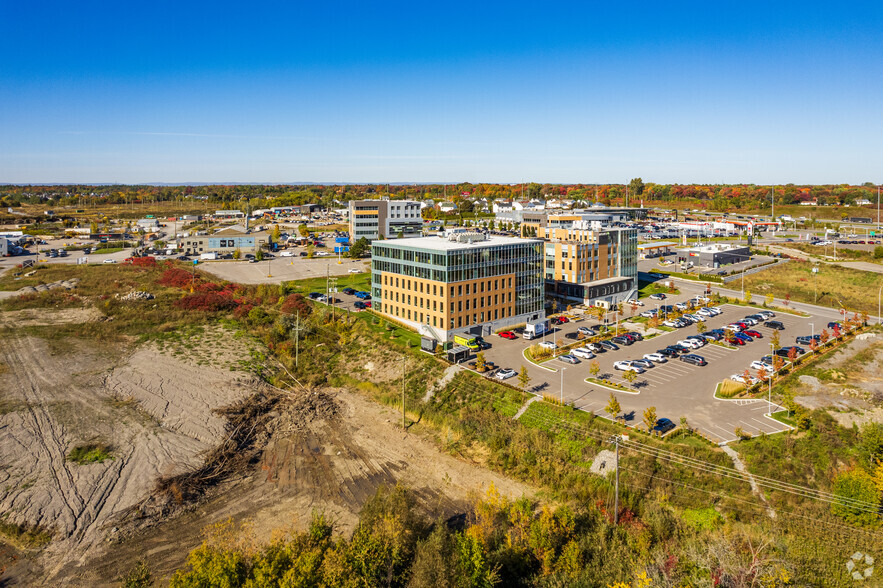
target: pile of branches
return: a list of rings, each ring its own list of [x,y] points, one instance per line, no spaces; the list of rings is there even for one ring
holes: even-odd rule
[[[267,426],[272,418],[271,414],[285,396],[265,386],[261,391],[245,399],[214,411],[218,415],[226,418],[225,439],[207,455],[202,466],[189,472],[159,478],[156,483],[154,495],[150,501],[159,514],[164,515],[182,505],[196,501],[209,489],[234,474],[246,471],[259,460],[262,447],[267,435]],[[142,510],[149,506],[142,504]]]

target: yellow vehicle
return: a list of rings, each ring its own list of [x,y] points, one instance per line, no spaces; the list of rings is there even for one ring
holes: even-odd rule
[[[468,337],[457,335],[454,336],[454,342],[458,345],[468,346],[471,350],[480,350],[480,345],[475,337]]]

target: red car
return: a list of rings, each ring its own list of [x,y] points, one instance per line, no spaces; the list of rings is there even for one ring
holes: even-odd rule
[[[759,338],[763,338],[762,334],[754,330],[746,330],[742,333],[755,339]]]
[[[726,340],[730,345],[743,346],[745,345],[745,342],[742,340],[734,337]]]
[[[557,325],[564,324],[569,322],[568,318],[564,316],[560,316],[553,319],[553,323]]]
[[[513,332],[509,331],[504,331],[499,333],[499,336],[503,338],[513,340],[518,338]]]
[[[371,308],[372,306],[372,301],[368,300],[369,301],[365,301],[364,303],[367,308]]]

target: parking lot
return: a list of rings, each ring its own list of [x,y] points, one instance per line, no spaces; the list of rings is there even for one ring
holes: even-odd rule
[[[587,381],[592,360],[582,359],[579,364],[572,365],[555,358],[538,365],[530,363],[522,354],[526,348],[542,340],[527,341],[522,338],[507,340],[497,336],[486,338],[493,346],[485,352],[486,358],[501,367],[519,370],[522,365],[527,367],[535,393],[560,397],[580,409],[607,416],[605,410],[611,391],[618,397],[627,425],[641,425],[644,408],[655,406],[658,418],[667,417],[676,423],[685,416],[689,424],[718,442],[727,442],[736,439],[735,429],[739,428],[753,435],[783,431],[786,426],[766,416],[771,407],[765,399],[727,400],[713,397],[717,384],[735,374],[742,374],[752,362],[771,352],[770,340],[773,330],[761,324],[751,327],[763,336],[736,349],[710,344],[691,352],[705,358],[709,365],[697,366],[672,358],[639,374],[631,385],[622,377],[623,372],[612,368],[615,361],[639,359],[698,332],[695,324],[596,355],[600,368],[598,378],[607,379],[627,387],[630,391],[614,390]],[[798,316],[779,312],[774,319],[784,323],[785,330],[779,331],[780,346],[795,345],[795,337],[808,334],[821,331],[830,319]],[[721,328],[758,310],[738,305],[722,305],[723,314],[705,318],[706,330]],[[562,345],[574,342],[566,336],[581,326],[597,326],[597,320],[581,320],[554,327],[546,339]],[[666,298],[666,305],[687,300],[691,295],[683,294]],[[773,412],[781,408],[773,404]]]

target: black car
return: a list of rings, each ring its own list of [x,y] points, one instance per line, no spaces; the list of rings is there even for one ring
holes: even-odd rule
[[[653,428],[653,432],[655,432],[662,435],[676,428],[676,425],[669,419],[665,418],[661,418],[657,420],[656,424]]]
[[[636,332],[628,332],[627,335],[631,336],[638,340],[638,341],[642,341],[644,339],[642,335]]]
[[[313,300],[320,298],[324,294],[317,292],[312,292],[308,294],[308,297]]]
[[[612,351],[617,350],[619,350],[619,348],[616,344],[609,340],[605,340],[600,342],[600,346],[601,345],[605,348]]]
[[[763,326],[776,330],[784,330],[785,328],[783,324],[781,322],[777,321],[768,321],[762,324],[765,325]]]
[[[366,308],[367,308],[365,303],[361,301],[356,301],[353,306],[357,309],[362,310]]]
[[[356,292],[356,290],[352,288],[346,288],[342,290],[343,293],[349,295],[354,295]]]
[[[704,366],[708,364],[704,357],[694,354],[686,354],[680,357],[681,362],[682,361],[693,365]]]
[[[626,337],[622,336],[618,336],[611,339],[612,342],[618,345],[623,345],[628,346],[633,344],[632,340]]]
[[[809,345],[812,340],[820,341],[821,339],[820,335],[814,335],[810,336],[800,336],[796,337],[796,343],[799,344]]]
[[[841,326],[839,322],[830,322],[827,324],[827,328],[832,329],[836,327],[836,328],[840,328]]]
[[[678,352],[672,349],[668,348],[663,348],[665,349],[660,349],[655,352],[668,358],[676,357],[678,356]]]

